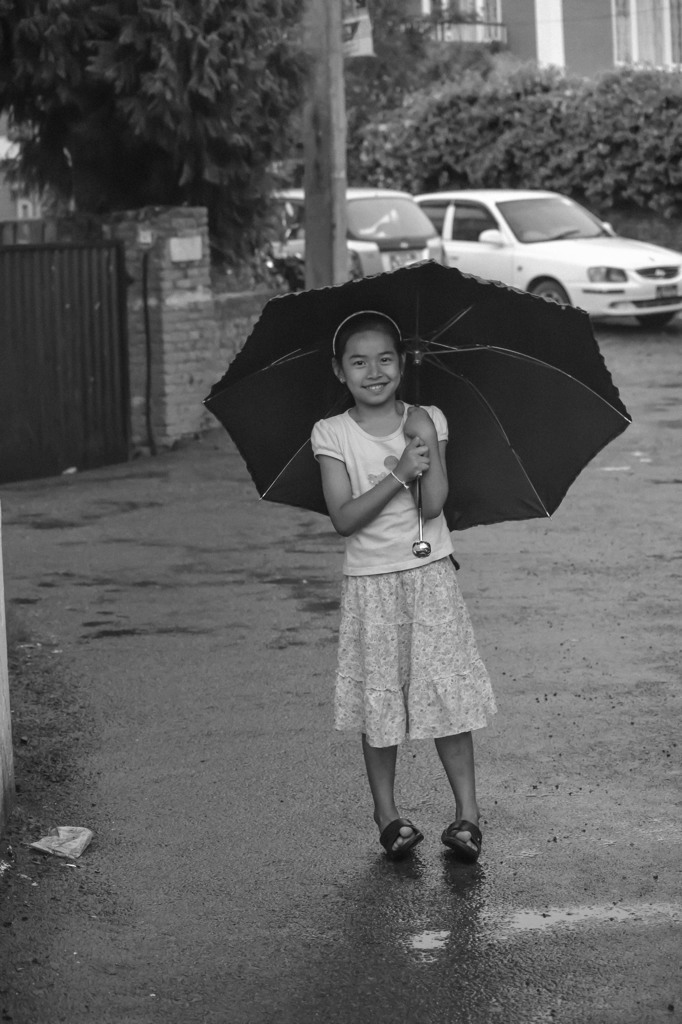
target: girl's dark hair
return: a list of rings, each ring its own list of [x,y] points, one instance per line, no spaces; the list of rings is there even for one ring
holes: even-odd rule
[[[405,353],[405,345],[398,325],[387,315],[377,311],[366,310],[355,313],[343,320],[335,332],[332,345],[334,357],[340,362],[343,356],[347,344],[350,338],[361,331],[372,330],[380,331],[392,340],[399,355]]]

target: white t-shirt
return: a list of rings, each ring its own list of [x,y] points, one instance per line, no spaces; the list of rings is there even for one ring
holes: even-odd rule
[[[418,515],[412,491],[401,488],[372,522],[345,539],[345,555],[343,571],[347,575],[364,575],[386,573],[414,568],[447,556],[454,550],[443,512],[437,518],[424,520],[423,537],[431,546],[431,554],[425,558],[417,558],[412,551],[413,544],[418,538]],[[343,461],[350,479],[353,498],[357,498],[380,482],[397,464],[407,443],[403,430],[409,406],[404,402],[404,412],[398,429],[388,436],[376,437],[363,430],[347,412],[316,422],[311,437],[312,448],[316,458],[325,455]],[[434,422],[439,442],[448,439],[448,429],[445,415],[436,406],[423,406]]]

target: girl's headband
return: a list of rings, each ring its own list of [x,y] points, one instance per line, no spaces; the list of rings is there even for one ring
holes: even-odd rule
[[[391,326],[397,337],[398,341],[402,341],[402,335],[397,323],[391,317],[384,313],[374,310],[361,310],[350,315],[341,322],[334,333],[332,341],[332,352],[336,358],[336,352],[337,342],[342,331],[347,330],[354,320],[364,319],[369,317],[373,317],[385,321]]]

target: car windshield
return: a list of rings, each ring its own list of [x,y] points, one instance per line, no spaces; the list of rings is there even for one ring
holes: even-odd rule
[[[349,201],[347,205],[347,220],[348,234],[352,239],[369,241],[405,237],[432,237],[436,232],[430,220],[416,204],[409,199],[401,197],[369,197]]]
[[[496,206],[519,241],[526,243],[533,243],[564,239],[583,238],[592,238],[608,234],[597,218],[567,197],[558,196],[501,201]]]

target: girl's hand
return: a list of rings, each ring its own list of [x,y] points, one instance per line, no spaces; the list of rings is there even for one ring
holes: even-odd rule
[[[430,460],[430,449],[419,436],[414,436],[406,447],[394,471],[398,477],[407,483],[411,483],[419,476],[429,470]]]
[[[420,407],[409,407],[404,428],[404,433],[407,438],[412,439],[418,437],[422,438],[426,444],[437,445],[438,442],[436,429],[432,419],[424,409]]]

